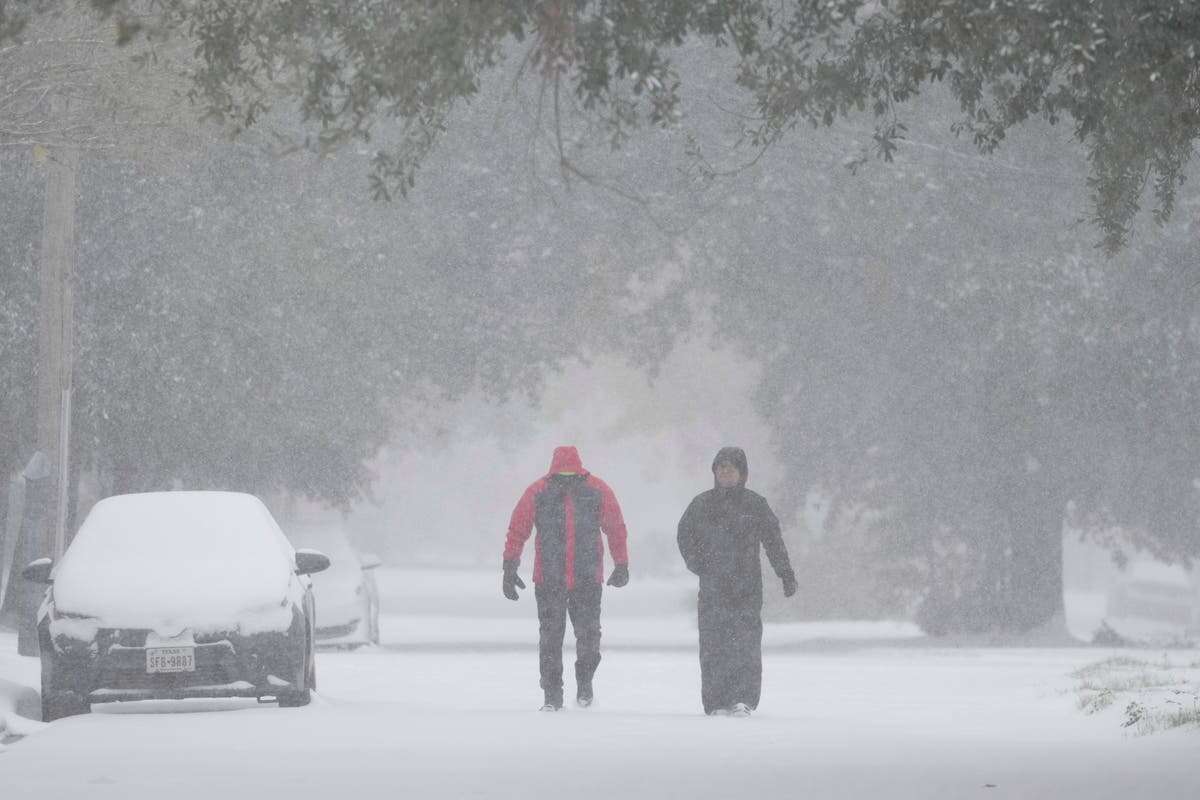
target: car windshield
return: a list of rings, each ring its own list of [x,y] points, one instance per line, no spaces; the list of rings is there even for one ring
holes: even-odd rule
[[[240,612],[279,604],[285,597],[292,570],[292,549],[265,506],[255,496],[220,492],[169,492],[116,496],[95,505],[54,574],[54,596],[57,610],[95,617],[108,627],[154,628],[234,625]]]

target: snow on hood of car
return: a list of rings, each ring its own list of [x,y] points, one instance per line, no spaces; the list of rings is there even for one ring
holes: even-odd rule
[[[53,575],[53,598],[57,613],[92,618],[99,627],[152,629],[170,635],[186,628],[205,630],[235,629],[239,622],[257,620],[265,615],[275,618],[289,594],[295,554],[266,507],[252,495],[224,492],[166,492],[113,496],[94,506]]]

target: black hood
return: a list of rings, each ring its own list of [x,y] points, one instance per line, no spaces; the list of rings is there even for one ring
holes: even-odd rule
[[[748,464],[745,452],[740,447],[724,447],[719,450],[712,463],[712,470],[714,474],[714,486],[720,488],[716,483],[715,472],[719,463],[729,463],[737,468],[741,476],[739,486],[744,488],[748,478]]]

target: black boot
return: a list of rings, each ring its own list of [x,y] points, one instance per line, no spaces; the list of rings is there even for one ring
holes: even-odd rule
[[[594,698],[592,682],[590,678],[583,680],[579,680],[577,686],[577,705],[584,708],[589,707],[593,702]]]
[[[540,710],[545,712],[560,711],[563,706],[563,696],[561,688],[556,690],[552,690],[548,689],[544,691],[544,703]]]
[[[577,691],[577,705],[582,708],[589,707],[594,702],[593,679],[599,659],[598,655],[593,659],[582,663],[578,660],[575,665],[575,672]]]

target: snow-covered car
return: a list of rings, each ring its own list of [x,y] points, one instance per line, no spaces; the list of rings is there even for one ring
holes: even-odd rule
[[[316,682],[314,651],[314,608],[309,575],[329,567],[329,558],[317,551],[294,550],[263,503],[251,495],[226,492],[165,492],[114,496],[96,503],[59,564],[41,558],[24,569],[26,579],[49,584],[38,614],[43,720],[89,712],[92,703],[129,700],[210,697],[274,698],[282,706],[307,705]]]
[[[1140,638],[1169,635],[1180,637],[1200,630],[1200,604],[1196,589],[1186,572],[1179,566],[1145,561],[1135,563],[1121,579],[1112,586],[1107,596],[1107,616],[1115,628],[1124,635]]]
[[[330,568],[313,579],[313,591],[316,603],[316,643],[320,646],[354,648],[379,642],[379,594],[372,571],[382,563],[376,556],[357,552],[340,526],[328,524],[300,523],[287,526],[286,532],[294,546],[318,549],[330,558]]]

